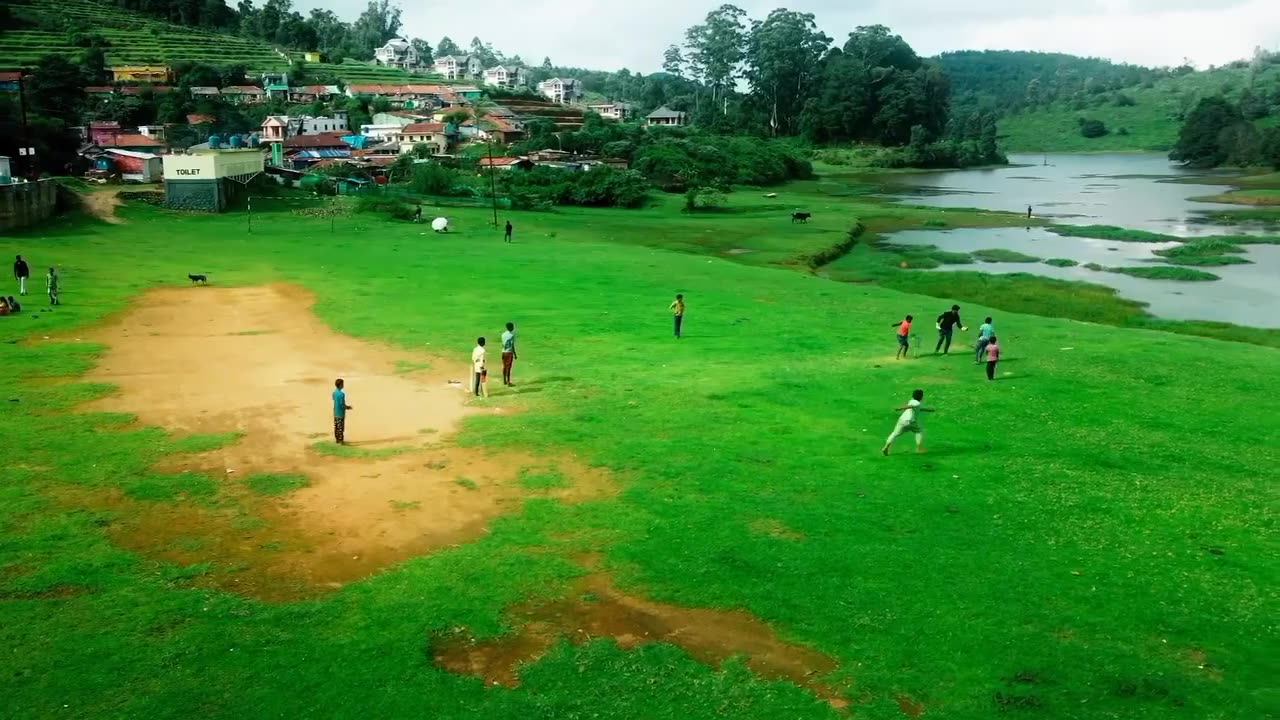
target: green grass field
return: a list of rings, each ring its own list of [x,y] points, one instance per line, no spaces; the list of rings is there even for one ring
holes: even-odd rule
[[[774,201],[735,192],[728,212],[682,215],[674,198],[649,209],[512,213],[517,243],[505,246],[481,209],[446,208],[457,232],[442,236],[365,215],[329,220],[259,212],[248,236],[244,213],[205,217],[127,205],[122,226],[70,219],[0,242],[0,251],[63,269],[63,306],[46,314],[32,295],[23,315],[0,318],[0,387],[9,406],[0,423],[0,637],[8,651],[4,708],[10,717],[219,717],[840,718],[805,686],[756,676],[745,658],[713,666],[668,643],[623,650],[610,636],[573,637],[522,669],[519,687],[495,687],[432,663],[438,637],[465,630],[484,640],[516,632],[520,604],[537,597],[598,602],[601,590],[582,591],[583,554],[598,556],[621,590],[659,603],[748,611],[783,638],[830,658],[805,685],[839,688],[851,717],[1032,718],[1265,718],[1277,708],[1275,636],[1274,446],[1280,402],[1265,386],[1278,361],[1275,348],[1042,316],[1056,302],[1138,312],[1095,287],[973,274],[968,279],[902,270],[874,237],[893,228],[1008,222],[1002,215],[875,206],[830,179],[787,186]],[[464,447],[570,454],[617,477],[618,494],[575,504],[535,496],[509,507],[479,539],[400,563],[375,576],[301,601],[265,602],[209,587],[206,576],[237,569],[197,535],[183,541],[199,562],[177,564],[113,544],[111,532],[142,510],[161,518],[235,504],[231,534],[255,532],[259,513],[306,490],[308,478],[289,473],[234,480],[194,470],[169,475],[154,469],[179,454],[244,442],[234,426],[219,434],[186,435],[80,406],[113,390],[82,379],[104,349],[71,340],[151,287],[182,286],[197,267],[226,287],[290,281],[316,293],[318,317],[340,332],[464,363],[475,337],[514,319],[522,332],[518,385],[537,392],[495,392],[455,441]],[[925,345],[933,339],[929,318],[959,300],[969,323],[993,314],[1006,351],[994,384],[973,364],[965,332],[955,355],[895,361],[892,323],[912,312]],[[915,387],[926,389],[928,454],[878,454],[900,406]],[[840,283],[807,273],[810,258],[845,240],[855,221],[868,228],[847,254],[821,269]],[[687,295],[686,338],[672,340],[667,305],[675,291]],[[521,473],[530,492],[562,486],[555,472]],[[815,216],[807,226],[787,220],[798,195]],[[141,502],[104,509],[92,501],[125,493]],[[477,492],[476,476],[458,467],[458,492]],[[327,394],[318,395],[318,437],[326,433]],[[245,551],[251,559],[281,550],[271,541]],[[1001,301],[988,304],[944,292],[947,287]],[[230,366],[224,384],[235,394],[239,372]],[[395,512],[429,511],[393,500]]]

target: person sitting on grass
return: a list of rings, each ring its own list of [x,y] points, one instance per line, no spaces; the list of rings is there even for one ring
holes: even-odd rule
[[[882,449],[882,454],[887,456],[894,441],[903,434],[909,432],[914,433],[917,453],[924,453],[923,433],[918,416],[918,412],[934,412],[932,408],[927,408],[922,405],[924,394],[923,389],[917,389],[913,391],[912,397],[905,406],[895,409],[903,412],[902,413],[892,433],[891,433]]]
[[[21,307],[20,303],[16,300],[14,296],[8,296],[7,303],[9,307],[9,311],[11,314],[15,314],[21,311]]]
[[[904,320],[899,323],[894,324],[897,329],[898,350],[895,359],[905,358],[909,350],[909,341],[910,331],[913,320],[913,315],[906,315]]]
[[[1000,350],[997,338],[993,333],[990,338],[985,348],[986,352],[986,375],[989,381],[994,379],[995,370],[1000,356]]]
[[[0,316],[6,316],[10,314],[10,307],[8,303],[6,298],[0,296]]]
[[[979,329],[976,348],[975,359],[975,363],[981,363],[985,356],[985,350],[992,337],[994,336],[994,325],[992,317],[986,317]]]

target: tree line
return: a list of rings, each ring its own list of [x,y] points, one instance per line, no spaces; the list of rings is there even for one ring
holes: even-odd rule
[[[1195,168],[1270,166],[1280,169],[1280,127],[1259,128],[1241,102],[1233,102],[1221,96],[1203,98],[1188,115],[1181,128],[1177,142],[1170,155],[1171,159]]]

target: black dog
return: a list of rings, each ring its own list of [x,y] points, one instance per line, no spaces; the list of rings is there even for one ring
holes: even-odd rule
[[[792,222],[798,222],[805,223],[811,218],[811,213],[807,212],[793,212],[792,217]]]
[[[202,274],[189,274],[188,277],[193,285],[200,284],[206,284],[208,280],[206,275]]]

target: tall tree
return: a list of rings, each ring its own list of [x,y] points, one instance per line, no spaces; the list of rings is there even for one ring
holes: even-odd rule
[[[1226,161],[1230,150],[1223,141],[1227,130],[1245,121],[1237,107],[1222,97],[1203,98],[1188,115],[1180,131],[1178,140],[1170,154],[1170,159],[1186,163],[1192,167],[1207,168],[1218,166]]]
[[[473,37],[470,46],[469,54],[478,59],[484,67],[491,67],[498,64],[501,59],[499,53],[495,52],[491,45],[482,41],[479,37]]]
[[[443,57],[461,55],[464,53],[450,37],[446,36],[442,37],[436,48],[436,57]]]
[[[432,48],[427,41],[420,38],[414,38],[410,41],[417,54],[420,65],[431,65],[433,62]]]
[[[778,9],[771,12],[764,21],[754,22],[745,49],[746,77],[754,94],[766,103],[769,110],[769,126],[773,134],[794,134],[805,100],[811,92],[819,61],[832,40],[817,29],[814,14]]]
[[[747,31],[745,25],[746,12],[734,5],[724,4],[707,15],[704,23],[690,28],[686,33],[686,43],[690,52],[689,59],[690,68],[706,84],[712,88],[712,105],[729,92],[738,74],[743,57]]]
[[[685,69],[686,61],[680,48],[676,45],[670,45],[664,52],[664,57],[662,67],[664,71],[678,77],[682,77]]]
[[[401,23],[401,9],[391,4],[391,0],[370,0],[366,8],[352,26],[355,41],[363,59],[371,58],[375,49],[397,36]]]

